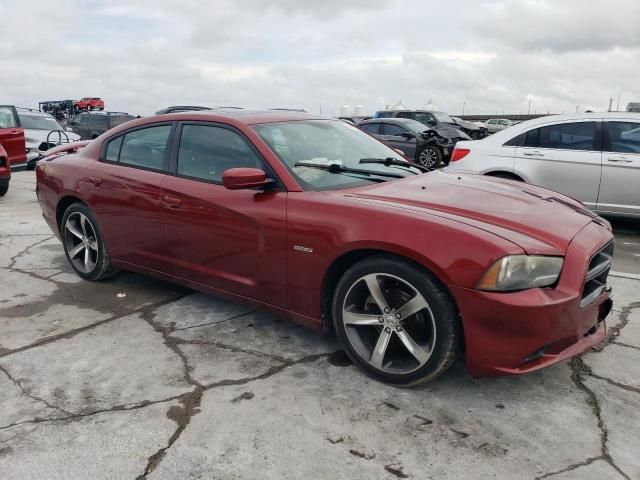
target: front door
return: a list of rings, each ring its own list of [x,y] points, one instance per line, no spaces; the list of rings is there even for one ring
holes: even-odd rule
[[[165,211],[165,231],[172,274],[215,288],[276,305],[284,305],[286,301],[286,192],[277,187],[266,190],[228,190],[221,183],[223,171],[231,168],[244,167],[267,169],[263,159],[241,133],[225,125],[195,122],[181,124],[177,152],[172,167],[172,175],[164,179],[162,192]]]
[[[521,173],[527,182],[550,189],[577,199],[592,209],[596,207],[600,182],[602,155],[599,122],[591,121],[570,121],[572,122],[557,123],[531,129],[525,133],[524,144],[516,149],[515,170]]]
[[[25,138],[24,131],[20,126],[19,118],[16,110],[14,106],[0,106],[0,143],[6,151],[9,165],[25,162],[27,161],[26,153]]]
[[[130,130],[108,141],[101,155],[101,161],[96,163],[95,168],[87,168],[87,176],[82,187],[89,198],[111,256],[115,259],[157,270],[163,270],[166,266],[163,216],[164,212],[161,200],[161,185],[166,175],[169,151],[168,146],[174,124],[168,123],[159,125],[147,126]]]
[[[399,125],[387,123],[383,123],[382,126],[382,133],[380,139],[386,144],[395,149],[401,150],[408,158],[415,159],[416,155],[416,139],[413,133]]]
[[[598,199],[597,208],[599,212],[640,216],[640,121],[620,120],[609,121],[604,123],[605,133],[605,139],[603,151],[603,158],[602,177]]]

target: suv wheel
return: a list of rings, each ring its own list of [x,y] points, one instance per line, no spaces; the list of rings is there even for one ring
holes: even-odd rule
[[[427,146],[418,154],[417,162],[424,167],[432,169],[437,167],[441,163],[442,159],[442,154],[441,150],[436,147],[431,146]]]

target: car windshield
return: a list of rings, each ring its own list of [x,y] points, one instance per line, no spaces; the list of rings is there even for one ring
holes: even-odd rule
[[[26,129],[39,130],[45,130],[49,131],[54,130],[64,130],[60,125],[54,118],[46,116],[39,115],[19,114],[19,116],[22,128]]]
[[[418,121],[414,120],[407,120],[402,122],[402,125],[406,127],[414,133],[417,134],[423,133],[424,131],[429,130],[429,127],[422,123]]]
[[[409,162],[406,167],[373,163],[361,164],[359,160],[377,158],[394,158],[401,160],[402,156],[392,149],[386,146],[360,130],[344,122],[336,120],[312,120],[306,121],[283,122],[255,125],[254,129],[269,146],[306,190],[321,190],[347,188],[371,183],[373,181],[390,180],[394,177],[376,176],[375,172],[385,175],[391,174],[409,176],[420,173],[417,169],[411,169]],[[301,162],[325,166],[335,165],[349,169],[367,169],[372,175],[359,175],[352,172],[324,169],[311,166],[300,165]]]
[[[455,123],[451,117],[447,114],[443,112],[432,112],[432,115],[436,118],[438,122],[445,123]]]

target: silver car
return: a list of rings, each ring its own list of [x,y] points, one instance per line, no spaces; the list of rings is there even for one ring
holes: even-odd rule
[[[448,171],[477,173],[518,180],[542,186],[576,198],[600,214],[640,218],[640,114],[620,112],[548,116],[520,123],[482,140],[458,143],[452,155]]]

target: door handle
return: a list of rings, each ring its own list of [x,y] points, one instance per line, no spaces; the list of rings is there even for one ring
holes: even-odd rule
[[[21,134],[21,131],[17,130],[16,130],[9,132],[13,135],[17,135]]]
[[[610,162],[633,163],[632,162],[634,161],[631,159],[629,159],[623,156],[611,156],[606,159]]]
[[[180,207],[182,203],[181,199],[173,196],[167,195],[163,195],[163,199],[167,206],[170,208],[176,209]]]
[[[94,185],[95,186],[100,186],[102,182],[102,179],[98,177],[92,176],[88,178],[88,181]]]
[[[524,151],[523,154],[525,156],[536,156],[543,157],[545,154],[541,152],[537,151]]]

